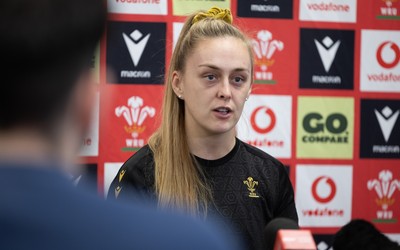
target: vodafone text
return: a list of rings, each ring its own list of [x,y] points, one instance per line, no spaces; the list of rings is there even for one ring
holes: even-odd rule
[[[321,209],[318,208],[314,209],[302,210],[303,215],[306,216],[330,216],[336,216],[343,217],[344,213],[344,210],[342,209],[331,209],[327,208]]]
[[[328,3],[320,2],[322,3],[314,4],[307,4],[307,8],[310,10],[317,11],[328,11],[345,12],[349,12],[350,10],[350,6],[348,5],[344,5],[331,3],[327,4]]]
[[[374,81],[391,82],[400,82],[400,75],[397,75],[392,73],[384,74],[386,73],[382,73],[378,74],[368,74],[367,76],[369,81]]]
[[[261,140],[255,139],[257,140],[247,140],[247,144],[248,143],[254,146],[259,147],[284,147],[284,141],[280,140],[273,140],[265,139]]]

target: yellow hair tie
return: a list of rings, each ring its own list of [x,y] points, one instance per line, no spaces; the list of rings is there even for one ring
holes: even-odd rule
[[[209,18],[220,19],[230,24],[232,24],[232,20],[233,20],[231,12],[229,9],[222,9],[218,7],[211,7],[213,8],[209,9],[206,13],[202,12],[199,13],[193,17],[192,24],[196,23],[197,22],[206,18]]]

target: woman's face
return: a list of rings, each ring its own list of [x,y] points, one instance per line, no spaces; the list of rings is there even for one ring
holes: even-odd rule
[[[185,68],[183,72],[174,72],[173,79],[173,84],[174,90],[177,95],[181,95],[185,103],[185,124],[189,136],[209,136],[227,133],[235,134],[234,128],[240,118],[246,98],[250,95],[252,74],[251,67],[251,60],[247,46],[242,40],[232,37],[222,37],[220,38],[213,38],[200,41],[187,58],[185,64]]]

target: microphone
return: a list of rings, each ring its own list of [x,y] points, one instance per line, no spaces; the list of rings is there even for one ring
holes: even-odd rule
[[[267,250],[316,250],[316,245],[314,241],[310,230],[301,230],[296,222],[290,219],[286,218],[275,218],[269,222],[265,228],[264,233]]]

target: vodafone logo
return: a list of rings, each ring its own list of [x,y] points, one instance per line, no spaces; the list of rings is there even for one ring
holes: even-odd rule
[[[351,220],[353,185],[353,175],[352,166],[348,165],[316,165],[312,164],[303,165],[301,164],[296,166],[296,193],[295,197],[296,201],[296,207],[299,214],[299,226],[315,226],[338,227],[342,226]]]
[[[320,176],[313,182],[312,187],[312,194],[315,200],[320,203],[327,203],[331,201],[335,196],[337,190],[335,182],[330,178],[326,176]]]
[[[349,22],[356,23],[356,11],[357,7],[356,0],[300,0],[300,20],[318,21],[339,22]]]
[[[291,151],[292,111],[292,97],[283,95],[276,96],[274,95],[266,95],[252,94],[243,109],[243,114],[237,124],[236,129],[238,138],[276,157],[283,158],[291,158]]]
[[[376,57],[379,64],[381,66],[384,68],[389,69],[394,67],[399,63],[400,59],[400,49],[396,43],[390,41],[386,41],[382,43],[381,43],[378,48],[376,53]]]
[[[167,15],[167,0],[107,0],[108,6],[108,12],[113,13],[136,14],[152,14]]]
[[[328,3],[322,2],[319,3],[307,4],[308,9],[315,11],[324,11],[343,12],[349,12],[350,10],[350,6],[346,4],[336,4],[332,2]]]
[[[261,134],[265,134],[268,133],[273,130],[276,124],[276,116],[272,109],[266,106],[262,106],[258,107],[252,112],[250,120],[252,128],[257,132]]]
[[[360,90],[364,91],[391,92],[400,92],[400,75],[399,71],[400,65],[400,31],[396,30],[361,30],[361,47],[360,70]]]

